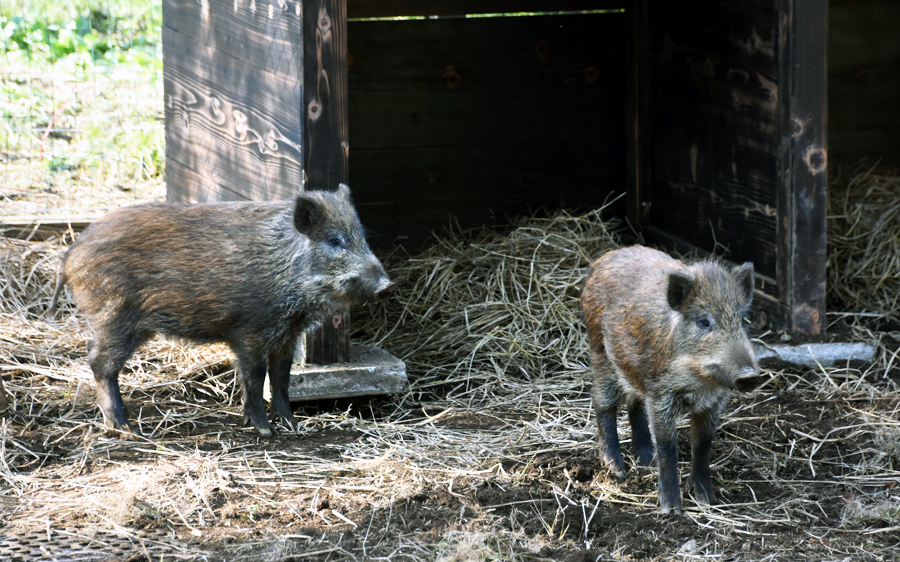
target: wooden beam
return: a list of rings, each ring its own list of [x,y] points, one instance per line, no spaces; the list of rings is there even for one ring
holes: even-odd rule
[[[348,183],[348,166],[349,146],[348,142],[347,35],[347,0],[302,0],[303,26],[303,108],[304,113],[303,150],[306,177],[305,186],[307,190],[336,190],[341,183]],[[348,361],[349,356],[349,314],[335,316],[318,331],[307,335],[307,363],[326,364]]]
[[[778,248],[777,275],[780,286],[785,289],[780,300],[789,307],[791,327],[794,331],[813,334],[819,333],[825,328],[827,173],[827,71],[828,3],[811,3],[800,0],[785,0],[779,41],[781,50],[780,81],[782,85],[783,130],[793,133],[783,135],[781,166],[784,183],[779,191],[777,232]]]
[[[626,199],[627,218],[634,225],[645,223],[650,204],[648,181],[649,168],[648,164],[649,114],[649,79],[650,45],[648,12],[649,8],[649,0],[636,0],[631,2],[626,10],[630,38],[626,50],[627,55],[626,104]]]
[[[629,0],[445,0],[347,0],[347,16],[352,19],[365,18],[415,16],[455,16],[469,14],[524,12],[545,12],[623,9],[630,4]]]
[[[64,237],[67,232],[80,232],[87,228],[96,217],[76,217],[68,218],[51,216],[49,217],[7,218],[0,222],[0,235],[10,238],[39,241],[47,240],[52,237]]]

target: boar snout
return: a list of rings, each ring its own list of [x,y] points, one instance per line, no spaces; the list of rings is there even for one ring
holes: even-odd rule
[[[379,262],[370,263],[359,275],[348,280],[347,291],[352,300],[360,304],[372,300],[377,302],[381,302],[387,299],[393,291],[395,286]]]
[[[725,369],[720,363],[706,364],[703,370],[718,384],[727,389],[747,392],[744,389],[750,381],[759,378],[759,370],[751,363],[734,370]],[[751,384],[749,391],[756,387]]]
[[[735,378],[735,388],[740,392],[748,392],[753,390],[760,386],[765,379],[760,372],[758,367],[752,366],[742,368]]]
[[[397,285],[391,281],[388,277],[383,276],[379,281],[378,285],[374,293],[374,298],[376,302],[384,302],[395,292]]]

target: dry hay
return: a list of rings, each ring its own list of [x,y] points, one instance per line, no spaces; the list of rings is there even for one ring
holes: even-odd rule
[[[888,321],[896,330],[900,325],[900,169],[883,170],[863,164],[852,172],[842,172],[829,184],[828,237],[828,308],[837,312],[836,317],[867,320],[870,325],[883,325]]]
[[[359,334],[407,361],[411,390],[393,399],[300,415],[302,429],[272,440],[259,440],[251,429],[239,428],[240,402],[228,353],[220,346],[187,346],[163,339],[150,342],[128,363],[121,378],[126,402],[147,438],[126,441],[106,433],[94,401],[90,371],[84,361],[89,333],[67,300],[57,317],[43,316],[55,278],[60,241],[37,243],[0,239],[0,373],[14,402],[0,421],[0,555],[3,536],[37,530],[51,536],[104,531],[135,539],[141,529],[163,529],[183,547],[171,557],[244,560],[356,560],[393,557],[411,560],[687,559],[775,560],[792,558],[882,560],[898,542],[900,409],[897,384],[888,374],[895,356],[885,350],[882,361],[863,370],[850,366],[802,372],[771,371],[769,381],[754,393],[737,398],[725,418],[715,448],[713,479],[726,506],[699,507],[685,494],[686,517],[661,519],[656,513],[656,477],[652,469],[634,469],[624,483],[612,480],[598,462],[588,393],[587,350],[576,301],[588,264],[600,253],[617,245],[619,224],[596,212],[578,216],[561,212],[547,219],[526,219],[505,235],[485,232],[455,236],[416,256],[393,255],[386,266],[404,288],[394,303],[355,314]],[[622,417],[620,434],[630,433]]]
[[[488,230],[456,234],[438,241],[418,256],[391,256],[390,272],[402,289],[401,297],[363,317],[361,331],[377,345],[387,348],[408,362],[408,369],[416,375],[413,394],[436,386],[442,388],[439,394],[463,406],[482,401],[498,385],[556,378],[577,379],[584,371],[587,355],[578,300],[589,264],[601,254],[619,246],[619,219],[602,219],[603,208],[582,216],[559,212],[549,218],[524,220],[505,237]]]

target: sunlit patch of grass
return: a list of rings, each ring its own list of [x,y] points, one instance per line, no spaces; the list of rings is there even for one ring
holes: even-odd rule
[[[4,118],[0,127],[0,180],[3,184],[1,215],[25,215],[36,212],[50,212],[58,206],[115,206],[145,197],[160,198],[161,189],[137,189],[142,183],[163,183],[165,166],[162,94],[161,3],[147,0],[109,0],[102,3],[80,1],[20,0],[0,5],[0,58],[3,62],[0,89],[0,110]],[[90,191],[90,203],[77,199],[76,194]]]

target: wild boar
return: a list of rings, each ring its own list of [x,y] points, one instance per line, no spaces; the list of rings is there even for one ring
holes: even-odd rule
[[[742,389],[757,377],[759,370],[746,330],[745,316],[753,298],[754,266],[749,262],[730,270],[716,261],[701,261],[688,266],[656,250],[635,246],[608,252],[593,263],[580,300],[587,328],[593,375],[592,398],[598,424],[601,455],[620,479],[626,472],[616,429],[617,406],[624,398],[632,431],[632,439],[638,461],[646,466],[656,461],[659,468],[659,501],[662,511],[681,513],[676,435],[676,421],[683,412],[690,412],[692,468],[690,478],[695,499],[702,504],[716,502],[710,479],[710,453],[719,418],[733,389]]]
[[[97,383],[99,405],[110,425],[133,433],[118,386],[118,373],[137,348],[155,333],[200,342],[225,342],[236,355],[243,396],[244,424],[252,424],[263,437],[276,433],[265,414],[263,387],[267,369],[271,388],[271,413],[293,426],[296,422],[287,395],[289,373],[297,337],[336,313],[369,300],[382,300],[394,286],[367,244],[347,186],[342,185],[337,192],[311,191],[299,194],[294,201],[209,203],[189,206],[167,203],[142,204],[115,210],[90,226],[70,247],[63,261],[51,308],[55,310],[59,292],[67,280],[78,309],[87,316],[94,333],[87,358]]]

